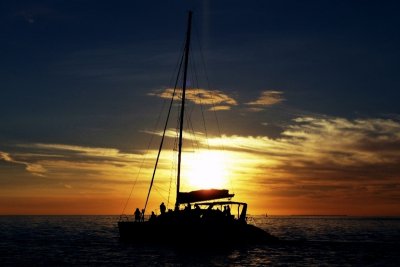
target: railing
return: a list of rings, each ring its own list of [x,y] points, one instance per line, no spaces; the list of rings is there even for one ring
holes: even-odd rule
[[[135,221],[135,219],[134,215],[129,215],[123,214],[119,216],[119,221]],[[150,215],[144,215],[140,221],[148,221],[150,217]]]

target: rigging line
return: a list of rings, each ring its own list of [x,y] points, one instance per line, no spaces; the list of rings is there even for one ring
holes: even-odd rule
[[[150,140],[147,147],[146,152],[143,156],[143,159],[140,165],[139,170],[136,176],[135,181],[132,187],[131,188],[129,196],[126,202],[122,211],[122,213],[123,215],[131,198],[132,194],[137,182],[144,165],[145,161],[147,160],[147,156],[150,149],[152,142],[153,144],[154,135],[151,135]],[[154,126],[154,133],[158,127],[158,125],[160,121],[162,112],[164,109],[167,101],[164,99],[162,107],[158,117]]]
[[[185,40],[184,40],[181,46],[181,50],[180,50],[182,54],[182,57],[177,59],[177,60],[174,70],[171,75],[170,80],[168,84],[171,85],[174,77],[174,74],[178,72],[177,71],[179,68],[178,74],[180,71],[182,63],[183,53],[185,45]]]
[[[176,122],[175,135],[173,149],[171,155],[172,159],[171,161],[172,163],[170,171],[170,180],[168,193],[167,206],[169,206],[171,193],[172,183],[173,177],[176,177],[176,168],[174,168],[176,165],[176,153],[178,145],[179,127],[179,120],[178,118]],[[180,95],[176,96],[179,97],[179,96]]]
[[[164,188],[159,187],[156,183],[155,185],[154,183],[153,188],[156,189],[159,194],[165,199],[164,195],[167,191],[168,193],[168,190]]]
[[[200,41],[199,35],[199,31],[196,24],[194,24],[194,36],[198,41],[200,53],[200,56],[206,79],[207,85],[211,95],[211,100],[212,108],[217,125],[218,134],[220,138],[221,142],[220,144],[223,152],[227,151],[226,150],[222,136],[221,129],[219,121],[217,114],[215,102],[214,103],[212,95],[217,93],[210,89],[212,88],[211,87],[210,82],[206,66],[205,59],[201,42]],[[230,176],[228,176],[230,187],[234,190]]]
[[[190,107],[190,111],[189,111],[187,116],[186,117],[186,121],[188,129],[190,129],[187,131],[191,134],[192,138],[190,138],[190,141],[192,141],[192,147],[195,151],[196,148],[199,149],[199,141],[197,140],[195,131],[193,126],[192,119],[196,104],[196,102],[195,100],[191,101],[195,103],[194,105]],[[191,75],[196,81],[198,87],[198,83],[197,76],[193,74],[193,63],[191,62],[189,62]],[[191,88],[191,90],[196,90],[195,88]],[[190,88],[186,89],[189,90],[189,89]]]
[[[194,89],[192,90],[196,90],[198,95],[200,95],[200,97],[198,97],[200,104],[200,108],[202,117],[202,121],[205,134],[205,138],[208,150],[210,150],[210,148],[208,138],[208,133],[206,125],[205,115],[203,102],[202,101],[200,89],[197,72],[196,66],[193,62],[191,67],[192,75],[194,77],[196,84],[196,88],[198,89]],[[193,94],[196,95],[196,94],[197,93]]]
[[[171,190],[173,177],[175,177],[176,173],[176,172],[173,167],[174,165],[175,167],[176,162],[175,158],[174,153],[172,153],[173,161],[172,159],[173,164],[171,168],[170,175],[169,186],[168,193],[167,206],[169,206],[171,193]],[[174,148],[175,150],[176,145],[176,141],[175,140]]]
[[[163,133],[160,144],[159,149],[156,160],[150,185],[145,204],[144,209],[145,212],[150,194],[154,181],[156,171],[161,152],[163,145],[167,128],[171,111],[173,104],[177,86],[179,81],[179,79],[184,57],[184,53],[183,53],[181,58],[181,62],[180,62],[178,71],[174,87],[173,93],[171,98],[169,107],[167,115],[166,122],[164,128]]]
[[[165,197],[163,195],[159,190],[161,190],[156,186],[154,186],[154,188],[157,192],[162,198],[165,202],[166,201]]]
[[[147,160],[147,156],[154,138],[154,134],[150,136],[150,140],[147,147],[146,152],[140,165],[139,170],[135,179],[135,181],[132,187],[131,188],[129,196],[123,208],[122,213],[123,215],[131,198],[132,194],[137,182],[139,177],[145,161]],[[164,109],[167,102],[167,101],[168,100],[164,99],[162,107],[155,124],[154,129],[154,133],[158,127]],[[172,84],[173,74],[174,72],[175,74],[178,68],[179,70],[178,72],[179,74],[182,63],[183,57],[182,55],[181,59],[178,58],[173,72],[172,73],[169,84]],[[184,51],[185,42],[184,40],[181,46],[181,51]]]
[[[216,106],[214,101],[213,100],[212,96],[216,94],[215,93],[214,90],[211,90],[210,80],[209,79],[205,61],[204,56],[203,49],[200,41],[198,27],[197,29],[196,24],[194,24],[194,34],[195,38],[197,38],[199,45],[200,54],[201,60],[203,67],[205,75],[208,88],[210,92],[211,98],[212,109],[214,112],[215,119],[217,124],[218,132],[218,133],[222,141],[222,135],[220,125],[216,111]],[[225,151],[225,148],[223,142],[221,141],[222,150]]]
[[[199,148],[198,143],[194,129],[193,124],[191,119],[191,115],[194,109],[194,106],[189,114],[190,115],[186,117],[187,123],[189,130],[189,132],[193,137],[190,139],[192,144],[192,148],[195,150],[196,147]],[[197,147],[196,145],[197,143]]]
[[[187,131],[194,137],[190,139],[192,142],[192,148],[195,150],[196,147],[199,148],[199,143],[196,137],[196,133],[195,133],[192,121],[192,117],[195,107],[195,103],[192,107],[192,104],[190,107],[190,111],[188,111],[188,115],[186,116],[186,120],[187,126],[189,130]],[[195,90],[193,87],[191,90]],[[188,88],[187,90],[189,90]],[[193,102],[195,102],[194,100]]]
[[[173,178],[176,177],[176,169],[174,168],[176,165],[176,155],[175,151],[177,151],[177,146],[178,134],[178,122],[175,131],[176,135],[174,139],[174,142],[172,151],[171,155],[172,159],[171,161],[172,163],[170,171],[169,187],[168,192],[167,206],[169,207],[170,203],[170,201],[172,185]]]

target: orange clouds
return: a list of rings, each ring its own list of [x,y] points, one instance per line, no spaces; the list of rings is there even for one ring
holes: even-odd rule
[[[14,164],[20,165],[24,165],[26,170],[32,174],[38,176],[44,176],[47,171],[42,165],[36,163],[26,162],[28,161],[17,160],[11,157],[12,156],[8,153],[0,151],[0,160],[2,160],[9,163]]]
[[[226,154],[228,161],[224,163],[230,180],[238,200],[248,201],[261,211],[263,207],[274,213],[281,213],[285,210],[292,213],[296,210],[310,214],[323,211],[352,214],[366,214],[368,210],[363,207],[363,203],[369,203],[370,214],[400,214],[397,208],[400,202],[400,122],[389,119],[360,119],[352,120],[334,117],[308,117],[295,118],[283,131],[277,139],[266,136],[242,136],[236,135],[217,137],[208,136],[207,142],[204,134],[195,133],[200,151],[209,145],[212,151]],[[102,193],[110,197],[118,195],[126,195],[136,178],[139,186],[134,196],[140,199],[139,195],[144,194],[150,178],[156,151],[151,149],[146,156],[149,160],[143,164],[143,152],[133,153],[125,153],[113,148],[103,148],[76,146],[61,144],[26,144],[16,146],[22,151],[14,152],[0,152],[0,158],[4,164],[24,166],[25,177],[29,172],[48,185],[40,189],[46,197],[50,197],[57,192],[78,198],[83,196]],[[156,189],[170,183],[173,153],[169,152],[161,155],[156,185]],[[184,151],[183,162],[190,163],[189,158],[196,155],[190,151]],[[166,199],[168,192],[158,192],[154,197]],[[176,132],[171,130],[167,134],[168,138],[176,137]],[[19,178],[10,174],[10,185]],[[33,196],[36,191],[27,188],[26,194]],[[24,187],[18,187],[19,192],[23,192]],[[340,203],[341,207],[334,206]],[[274,202],[279,201],[279,206]]]
[[[231,97],[224,93],[218,90],[209,90],[198,88],[195,88],[186,90],[186,99],[191,101],[196,104],[207,105],[212,105],[215,110],[229,110],[233,106],[237,105],[237,101]],[[173,94],[173,88],[168,88],[164,90],[165,91],[149,94],[154,95],[164,98],[171,99]],[[177,89],[178,94],[180,94],[181,89]]]
[[[192,89],[188,89],[186,93],[186,99],[191,101],[196,104],[205,105],[212,105],[212,110],[230,110],[234,106],[239,105],[238,101],[219,90],[210,90],[198,88],[194,88]],[[285,100],[283,97],[283,92],[274,90],[268,90],[261,92],[261,95],[258,99],[244,104],[248,106],[247,110],[256,112],[261,111],[267,106],[271,106],[280,103]],[[154,93],[149,94],[149,95],[161,97],[162,98],[171,99],[173,94],[173,89],[168,87],[167,89]],[[181,89],[177,89],[177,94],[179,95]]]
[[[284,93],[280,91],[268,90],[266,91],[261,92],[261,96],[256,100],[247,103],[245,104],[251,106],[251,110],[254,111],[259,111],[263,110],[263,107],[268,106],[274,105],[280,103],[285,100],[282,95]]]
[[[280,138],[273,139],[266,136],[224,136],[221,138],[214,138],[209,141],[210,144],[218,144],[223,141],[226,147],[235,150],[240,150],[268,155],[269,158],[279,158],[282,164],[289,160],[294,163],[298,162],[329,163],[334,165],[347,166],[353,166],[359,164],[397,163],[400,158],[400,123],[390,120],[375,119],[355,120],[349,120],[341,118],[318,118],[305,117],[295,119],[293,124],[288,126],[281,134]]]
[[[395,214],[400,214],[400,209],[394,209],[394,203],[400,204],[400,123],[394,120],[374,119],[364,119],[350,120],[342,118],[322,117],[303,117],[295,119],[282,133],[280,137],[273,139],[266,136],[226,136],[209,140],[210,145],[219,144],[222,140],[226,150],[234,151],[244,161],[235,163],[238,180],[242,180],[239,187],[245,189],[245,185],[250,186],[246,191],[250,194],[252,188],[263,188],[262,192],[267,196],[268,201],[284,198],[286,203],[290,203],[290,199],[306,203],[319,202],[320,209],[332,210],[332,203],[342,203],[352,208],[345,213],[356,214],[363,203],[371,202],[370,214],[382,214],[379,209],[389,211]],[[309,212],[305,211],[308,205],[303,205],[303,212],[312,214],[313,205],[308,206]]]

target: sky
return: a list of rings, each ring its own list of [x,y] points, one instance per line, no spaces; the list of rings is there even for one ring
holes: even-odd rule
[[[182,190],[194,190],[203,187],[224,187],[235,193],[233,200],[248,202],[250,214],[298,215],[303,214],[332,214],[400,216],[400,75],[400,18],[398,14],[400,5],[397,1],[325,0],[178,1],[76,1],[58,0],[54,1],[2,1],[0,5],[0,214],[111,214],[132,213],[136,207],[143,207],[152,173],[167,109],[185,37],[188,10],[193,10],[193,28],[187,99],[187,120],[185,124]],[[156,210],[162,200],[172,208],[175,198],[176,155],[173,151],[176,123],[175,117],[167,127],[167,136],[147,211]],[[180,108],[175,103],[172,116]]]

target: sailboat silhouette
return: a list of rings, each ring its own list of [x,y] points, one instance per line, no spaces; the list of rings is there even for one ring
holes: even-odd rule
[[[185,114],[185,107],[187,80],[187,71],[189,62],[189,58],[191,35],[192,13],[190,10],[188,16],[188,22],[184,53],[181,63],[183,63],[183,79],[179,123],[177,175],[176,180],[177,187],[176,192],[176,196],[175,209],[166,213],[164,206],[160,208],[161,214],[157,216],[153,213],[149,220],[142,219],[133,221],[129,220],[120,220],[118,223],[120,239],[140,243],[172,243],[186,245],[205,244],[209,245],[228,244],[242,244],[260,242],[270,242],[277,241],[277,238],[252,224],[247,224],[247,203],[243,202],[235,202],[230,199],[235,196],[226,189],[203,189],[187,192],[181,192],[180,188],[181,178],[182,155],[183,143],[183,125]],[[166,123],[164,130],[154,170],[146,200],[144,211],[145,211],[153,184],[155,172],[163,145],[167,125]],[[171,106],[175,96],[175,89],[171,101]],[[237,215],[232,215],[231,211],[237,211]],[[169,109],[167,119],[168,122],[170,111]],[[190,205],[194,204],[194,208]],[[184,210],[181,206],[185,206]]]

